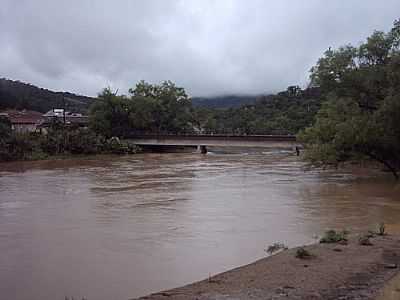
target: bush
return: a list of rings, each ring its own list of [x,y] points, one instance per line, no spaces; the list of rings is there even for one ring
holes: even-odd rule
[[[134,144],[131,143],[126,141],[122,141],[117,137],[113,137],[108,140],[107,141],[106,149],[110,152],[116,154],[132,154],[136,153],[140,151],[140,148]]]
[[[385,223],[381,222],[379,225],[378,232],[377,234],[381,236],[386,235],[386,228]]]
[[[29,159],[34,153],[40,149],[40,145],[35,138],[28,134],[21,134],[17,133],[12,135],[11,136],[7,143],[8,156],[8,160],[25,160]]]
[[[23,134],[12,132],[10,127],[10,134],[6,134],[0,137],[0,161],[11,160],[32,160],[43,159],[53,155],[74,154],[95,154],[104,153],[127,154],[133,154],[140,151],[139,147],[126,141],[122,141],[116,137],[107,140],[102,136],[87,128],[77,128],[65,127],[61,124],[56,123],[49,127],[45,135],[34,133],[29,133]],[[4,129],[5,133],[7,133],[7,126],[0,122],[0,130]]]
[[[296,258],[303,259],[308,259],[313,257],[313,255],[303,247],[301,247],[296,250]]]
[[[78,129],[68,132],[66,150],[73,154],[94,154],[102,152],[104,149],[105,139],[101,136],[96,134],[92,131],[87,129],[82,128],[78,128]]]
[[[344,230],[340,232],[336,232],[335,230],[329,230],[325,232],[324,236],[320,239],[320,243],[330,243],[347,242],[347,238],[348,232]]]
[[[369,246],[373,245],[371,241],[370,240],[370,236],[368,235],[364,235],[360,237],[358,242],[360,246],[361,245],[365,246]]]
[[[283,250],[287,250],[288,248],[287,246],[282,243],[275,243],[271,245],[265,250],[269,255],[275,254],[273,253],[279,252]]]

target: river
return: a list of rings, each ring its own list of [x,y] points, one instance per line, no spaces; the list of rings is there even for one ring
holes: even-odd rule
[[[206,155],[185,153],[157,154],[141,154],[129,156],[101,156],[88,159],[4,163],[0,164],[0,298],[10,300],[64,299],[70,297],[92,300],[127,299],[193,282],[266,256],[265,249],[274,242],[285,242],[289,247],[314,242],[315,236],[329,228],[348,228],[352,230],[366,230],[383,221],[389,224],[398,224],[400,212],[400,186],[389,176],[366,175],[361,172],[316,170],[308,168],[289,151],[256,150],[230,152],[217,150]]]

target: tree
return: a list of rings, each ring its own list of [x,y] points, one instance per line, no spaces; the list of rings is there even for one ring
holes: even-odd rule
[[[119,96],[114,93],[108,87],[99,94],[97,101],[91,106],[89,116],[90,128],[99,134],[101,134],[107,137],[118,136],[122,136],[128,133],[129,129],[129,100],[124,96]]]
[[[194,117],[193,110],[190,99],[183,88],[177,87],[173,82],[166,81],[159,85],[153,85],[141,80],[135,87],[129,90],[130,96],[117,95],[109,89],[105,89],[99,94],[98,99],[92,106],[90,110],[90,126],[95,132],[100,133],[108,137],[123,137],[131,135],[134,133],[186,133],[193,131],[194,123]]]
[[[165,81],[158,85],[151,84],[144,81],[140,81],[135,88],[131,88],[129,91],[132,96],[133,101],[139,97],[147,99],[155,109],[153,117],[154,117],[158,127],[157,132],[179,133],[187,133],[193,131],[194,119],[194,115],[191,101],[184,89],[185,88],[177,87],[172,81]]]
[[[361,45],[357,48],[350,46],[342,47],[337,50],[329,49],[311,70],[311,80],[313,85],[321,88],[322,95],[326,100],[316,117],[316,123],[302,132],[298,137],[306,144],[306,156],[312,163],[325,165],[330,164],[336,165],[342,162],[350,160],[359,160],[368,157],[382,163],[398,178],[397,170],[400,166],[400,133],[396,123],[400,115],[400,94],[399,90],[400,78],[400,57],[399,42],[400,22],[396,21],[392,30],[388,33],[376,31]]]

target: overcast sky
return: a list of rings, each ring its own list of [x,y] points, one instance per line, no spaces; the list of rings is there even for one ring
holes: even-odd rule
[[[0,11],[0,76],[32,83],[52,90],[62,90],[94,96],[105,86],[116,88],[123,93],[141,79],[155,83],[165,80],[171,80],[184,87],[193,96],[240,93],[245,95],[280,91],[293,84],[306,85],[308,78],[308,70],[328,47],[336,47],[347,43],[358,44],[375,29],[388,31],[394,20],[400,17],[400,0],[338,0],[334,1],[318,0],[174,0],[114,0],[1,0]]]

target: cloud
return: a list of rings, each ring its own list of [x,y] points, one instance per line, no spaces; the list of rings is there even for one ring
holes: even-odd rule
[[[330,1],[316,0],[301,1],[297,0],[252,0],[248,1],[234,0],[154,0],[138,1],[72,0],[68,1],[54,0],[3,0],[0,9],[0,76],[25,81],[55,90],[66,90],[89,95],[94,95],[107,85],[125,92],[139,80],[143,79],[152,82],[171,80],[184,87],[194,96],[233,93],[261,93],[279,91],[293,84],[306,84],[309,69],[328,47],[336,47],[348,43],[357,44],[363,40],[374,30],[388,30],[400,11],[400,1],[388,0],[383,3],[371,0]]]

